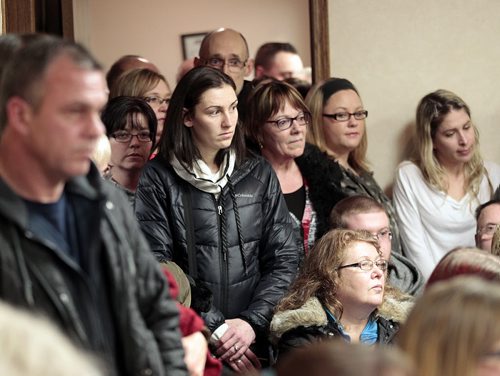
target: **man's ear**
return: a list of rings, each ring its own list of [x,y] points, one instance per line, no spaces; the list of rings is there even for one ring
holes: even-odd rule
[[[254,64],[254,59],[250,58],[247,61],[245,68],[245,77],[249,76],[252,72],[253,74]]]
[[[16,96],[9,98],[6,104],[7,122],[16,132],[24,135],[29,133],[30,129],[30,125],[33,117],[33,109],[30,104],[20,97]]]
[[[260,78],[264,76],[265,76],[264,70],[263,66],[259,65],[255,67],[255,78]]]
[[[194,67],[202,66],[203,64],[200,58],[196,57],[194,59]]]
[[[183,122],[186,127],[191,128],[193,125],[193,120],[191,115],[189,111],[185,108],[183,108]]]

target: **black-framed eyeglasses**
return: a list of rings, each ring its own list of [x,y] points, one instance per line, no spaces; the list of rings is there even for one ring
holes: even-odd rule
[[[141,142],[148,142],[152,141],[151,134],[149,130],[141,130],[141,131],[133,133],[125,131],[119,131],[115,132],[110,136],[113,138],[118,142],[123,143],[127,143],[131,141],[134,136]]]
[[[275,120],[270,120],[265,122],[267,123],[271,123],[275,125],[280,131],[283,131],[290,128],[295,120],[297,124],[302,126],[307,125],[311,122],[311,114],[306,112],[307,113],[300,113],[295,117],[293,118],[285,117]]]
[[[371,271],[376,265],[381,271],[386,271],[388,267],[388,263],[386,260],[380,259],[376,261],[375,262],[371,260],[363,260],[357,263],[356,263],[340,266],[336,269],[339,270],[345,268],[352,267],[356,267],[364,271]]]
[[[162,105],[164,102],[167,106],[172,98],[161,98],[157,96],[148,96],[143,98],[148,104],[158,106]]]
[[[227,65],[229,71],[234,72],[239,72],[246,65],[247,61],[248,60],[242,61],[237,58],[231,58],[227,60],[222,59],[218,58],[210,58],[206,60],[205,59],[205,64],[214,68],[221,70],[223,69],[224,65]]]
[[[388,229],[384,229],[374,234],[372,234],[376,237],[378,241],[383,240],[392,240],[392,232]]]
[[[342,122],[347,121],[353,116],[356,120],[362,120],[368,117],[368,112],[367,110],[363,110],[361,111],[357,111],[353,113],[345,112],[340,112],[333,114],[329,114],[323,113],[322,115],[326,117],[334,119],[334,120]]]

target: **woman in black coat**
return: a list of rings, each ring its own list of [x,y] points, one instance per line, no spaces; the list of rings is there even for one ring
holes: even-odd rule
[[[203,308],[201,314],[209,328],[216,332],[213,338],[217,355],[239,372],[260,364],[257,356],[266,356],[260,350],[268,334],[268,328],[274,306],[282,296],[294,277],[298,256],[290,218],[276,177],[271,167],[262,158],[249,155],[246,151],[238,121],[237,98],[233,81],[223,73],[211,67],[200,67],[192,70],[182,78],[172,95],[158,156],[145,167],[136,194],[136,214],[142,229],[159,261],[173,260],[199,284],[207,287],[213,300]]]

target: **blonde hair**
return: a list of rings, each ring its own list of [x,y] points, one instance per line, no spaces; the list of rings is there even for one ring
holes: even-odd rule
[[[54,325],[45,319],[33,315],[0,302],[0,340],[2,347],[0,354],[0,374],[12,376],[37,376],[41,375],[62,376],[103,376],[104,372],[96,365],[95,360],[75,347]]]
[[[119,77],[115,83],[110,89],[109,99],[120,96],[143,97],[148,91],[153,90],[160,81],[163,81],[170,92],[170,88],[165,76],[146,68],[142,68],[138,69],[134,69],[126,72],[119,76]]]
[[[404,327],[400,330],[398,341],[400,346],[412,359],[417,367],[417,374],[424,376],[440,376],[444,375],[463,376],[473,376],[482,357],[493,350],[495,345],[500,339],[500,285],[496,282],[486,281],[476,277],[467,276],[454,278],[450,280],[437,283],[429,288],[416,303],[408,318]]]
[[[331,96],[325,97],[323,88],[339,79],[335,78],[331,78],[315,85],[310,89],[306,97],[305,102],[311,113],[311,123],[306,138],[308,142],[317,146],[322,152],[327,152],[327,148],[324,127],[323,115],[324,107]],[[370,168],[366,158],[367,150],[367,131],[365,126],[364,133],[357,148],[350,152],[348,159],[350,166],[352,166],[357,173],[365,172],[369,172]],[[351,83],[352,87],[347,90],[354,90],[359,97],[359,92]]]
[[[96,165],[101,174],[104,174],[109,164],[111,156],[111,149],[110,142],[106,134],[103,134],[98,140],[91,158]]]
[[[492,239],[491,253],[496,256],[500,256],[500,226],[497,226]]]
[[[415,162],[420,169],[424,178],[430,186],[434,187],[443,192],[447,192],[448,188],[445,172],[434,153],[433,140],[438,128],[446,116],[453,110],[465,110],[469,117],[471,117],[471,113],[467,104],[459,97],[455,94],[449,91],[440,89],[425,96],[419,102],[416,113],[416,151]],[[465,190],[477,197],[482,179],[484,174],[488,176],[481,157],[479,147],[479,133],[477,127],[472,123],[476,140],[473,155],[470,161],[465,164],[464,172],[465,176]],[[493,188],[490,182],[490,191],[493,192]]]

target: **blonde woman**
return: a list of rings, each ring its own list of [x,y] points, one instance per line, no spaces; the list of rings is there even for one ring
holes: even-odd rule
[[[487,281],[476,277],[469,276],[456,278],[435,284],[426,291],[421,299],[417,301],[398,337],[398,343],[413,361],[417,368],[417,376],[487,376],[500,374],[500,285],[496,282]]]
[[[439,90],[425,96],[418,105],[416,119],[416,146],[417,154],[414,161],[405,161],[398,168],[394,192],[394,201],[400,225],[401,236],[406,254],[419,268],[427,279],[438,261],[451,249],[457,246],[474,246],[475,220],[474,213],[477,206],[489,200],[493,194],[493,188],[500,183],[500,166],[490,162],[483,162],[479,149],[479,133],[471,118],[471,112],[466,103],[454,93],[446,90]]]
[[[154,145],[159,145],[159,141],[163,132],[163,128],[168,107],[171,95],[171,91],[168,82],[164,76],[149,69],[144,68],[140,69],[133,69],[121,75],[112,87],[109,95],[110,99],[119,96],[139,97],[143,99],[148,103],[155,113],[157,120],[157,128],[156,137],[154,141]]]
[[[368,114],[357,89],[349,80],[341,78],[331,78],[311,88],[306,98],[306,103],[312,115],[312,122],[307,137],[307,142],[316,146],[307,148],[299,162],[306,164],[309,170],[317,171],[318,179],[311,182],[311,185],[329,186],[330,191],[339,191],[345,196],[361,195],[370,197],[383,205],[389,217],[390,223],[390,229],[393,236],[391,241],[392,251],[401,254],[402,252],[398,227],[395,212],[391,202],[376,181],[366,159],[367,145],[366,119]],[[327,212],[326,218],[336,203],[331,200],[326,200],[324,207]]]

